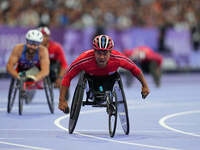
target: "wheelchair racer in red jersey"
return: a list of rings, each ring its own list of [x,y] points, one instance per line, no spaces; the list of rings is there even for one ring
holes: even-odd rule
[[[124,50],[123,53],[128,57],[135,63],[139,66],[141,67],[142,71],[146,72],[144,73],[149,73],[151,74],[156,85],[158,87],[160,86],[161,74],[162,73],[161,69],[162,65],[161,67],[163,61],[163,57],[158,53],[152,50],[150,47],[146,46],[138,46],[138,47],[128,50]],[[128,72],[127,75],[127,84],[130,85],[132,79]]]
[[[91,76],[97,77],[102,76],[110,76],[116,72],[117,72],[118,68],[121,67],[130,71],[141,83],[142,87],[142,91],[141,93],[143,98],[146,98],[150,91],[149,89],[146,81],[141,70],[127,57],[121,53],[115,50],[113,50],[114,43],[112,39],[109,36],[105,35],[99,35],[94,38],[93,43],[93,49],[89,50],[88,50],[83,53],[74,61],[72,63],[65,74],[63,79],[62,82],[59,99],[59,104],[58,108],[62,111],[69,114],[69,110],[68,103],[64,100],[68,90],[70,86],[70,82],[79,72],[83,71]]]
[[[53,82],[55,87],[58,88],[59,88],[61,84],[62,78],[64,75],[65,71],[67,67],[67,61],[65,55],[65,53],[61,45],[57,42],[50,39],[51,32],[50,32],[49,28],[45,26],[46,27],[40,27],[39,29],[42,33],[44,38],[43,39],[42,45],[43,45],[48,49],[50,61],[50,76],[51,82]]]

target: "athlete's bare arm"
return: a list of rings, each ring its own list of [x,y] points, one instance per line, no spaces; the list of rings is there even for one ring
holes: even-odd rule
[[[20,79],[20,77],[17,71],[16,72],[16,67],[15,69],[17,62],[18,64],[18,60],[20,59],[24,45],[25,44],[20,44],[16,45],[11,53],[11,54],[8,61],[6,68],[8,73],[15,78]]]
[[[39,54],[40,66],[41,70],[40,71],[35,77],[36,78],[35,81],[37,81],[41,80],[49,74],[49,66],[50,64],[48,51],[46,47],[42,46],[40,46],[39,49]]]
[[[142,72],[137,76],[136,75],[137,78],[140,82],[142,86],[142,92],[141,90],[142,98],[145,99],[150,92],[149,87],[148,89],[148,85],[146,81]]]
[[[65,86],[62,86],[61,84],[60,94],[59,99],[59,103],[58,108],[62,111],[66,113],[70,113],[69,112],[65,112],[67,107],[68,108],[69,108],[68,105],[67,101],[65,101],[66,94],[68,94],[68,92],[69,88]],[[70,109],[66,110],[69,111],[69,110]]]

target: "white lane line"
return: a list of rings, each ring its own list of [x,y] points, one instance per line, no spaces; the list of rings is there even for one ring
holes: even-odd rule
[[[4,111],[8,109],[5,108],[0,108],[0,111]]]
[[[76,132],[75,133],[82,136],[83,136],[92,138],[105,141],[117,143],[123,144],[136,146],[150,148],[162,150],[181,150],[179,149],[167,147],[158,146],[150,145],[142,144],[131,142],[122,141],[110,139],[99,137],[91,135],[84,134]]]
[[[19,147],[21,147],[34,150],[53,150],[51,149],[45,148],[32,146],[19,144],[15,143],[6,142],[2,141],[0,141],[0,144],[9,145]],[[5,108],[0,108],[0,111],[4,111],[8,109]],[[23,139],[21,138],[8,138],[11,139]],[[0,138],[0,140],[4,140],[7,138]],[[15,108],[17,107],[12,107]],[[9,130],[11,130],[10,128]]]
[[[31,149],[36,150],[51,150],[53,149],[49,149],[40,147],[31,146],[19,144],[7,142],[0,141],[0,144],[10,145],[20,147]]]
[[[189,111],[177,113],[165,116],[159,120],[159,124],[165,128],[169,130],[183,134],[189,135],[197,137],[200,137],[200,135],[195,133],[188,132],[182,131],[184,130],[179,130],[171,127],[166,124],[165,121],[171,118],[183,115],[193,114],[196,113],[200,113],[200,110],[195,110],[193,111]]]
[[[161,131],[157,130],[138,130],[133,132],[138,134],[141,133],[169,133],[169,131],[167,131],[159,130]],[[77,132],[91,132],[89,133],[93,132],[106,133],[108,133],[108,130],[93,130],[81,129],[77,129]],[[124,134],[124,131],[122,130],[117,130],[117,133]]]
[[[58,129],[0,129],[0,131],[61,131]]]
[[[0,138],[0,140],[9,140],[12,139],[10,140],[17,139],[15,140],[25,139],[23,138]]]
[[[43,106],[39,105],[34,105],[30,106],[24,106],[23,109],[33,109],[34,107],[41,108],[46,107],[46,105]],[[7,108],[0,108],[0,111],[7,111]],[[18,106],[13,106],[12,110],[18,109]]]
[[[70,114],[66,115],[65,115],[58,118],[54,121],[54,124],[61,129],[68,131],[68,129],[63,127],[60,123],[60,121],[70,116],[68,115]],[[80,114],[86,114],[90,113],[101,112],[105,110],[103,109],[99,109],[95,110],[91,110],[85,111],[81,111]]]
[[[85,134],[78,132],[74,132],[74,134],[78,134],[78,135],[91,138],[105,141],[117,143],[123,144],[136,146],[150,148],[162,150],[181,150],[179,149],[167,147],[158,146],[150,145],[142,144],[131,142],[122,141],[116,140],[110,138],[108,139],[109,138],[104,138],[91,135]],[[62,116],[56,119],[54,122],[56,126],[63,130],[68,131],[68,129],[64,127],[60,124],[61,120],[65,119],[66,118],[70,116],[68,115],[64,115],[66,116]],[[86,114],[98,112],[104,111],[106,110],[102,109],[100,110],[95,110],[83,111],[79,112],[82,114]]]

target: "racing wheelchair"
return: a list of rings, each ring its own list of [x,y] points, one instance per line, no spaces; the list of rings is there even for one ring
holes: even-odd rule
[[[117,119],[119,115],[119,118],[124,132],[127,136],[129,133],[129,121],[127,104],[123,87],[121,79],[119,73],[117,72],[112,75],[104,77],[94,77],[87,74],[81,71],[80,75],[73,97],[71,107],[68,130],[69,128],[69,133],[72,134],[75,128],[79,115],[81,109],[81,105],[83,106],[90,105],[94,107],[105,107],[108,115],[108,119],[109,133],[110,137],[114,137],[117,125]],[[83,100],[84,96],[84,91],[86,91],[86,100]]]
[[[44,78],[42,82],[43,82],[43,88],[39,87],[33,87],[32,85],[36,84],[33,82],[35,81],[28,80],[24,77],[20,78],[22,79],[20,80],[13,78],[11,78],[10,87],[9,85],[8,99],[7,108],[7,112],[10,113],[13,107],[17,93],[18,91],[18,111],[19,115],[22,115],[23,109],[23,103],[27,101],[28,95],[30,93],[26,92],[35,89],[44,89],[46,97],[50,112],[53,114],[54,112],[54,100],[53,89],[53,85],[52,85],[50,80],[48,76]]]

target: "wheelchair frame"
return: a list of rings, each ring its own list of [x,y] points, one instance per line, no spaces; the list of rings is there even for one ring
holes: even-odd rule
[[[87,93],[87,95],[86,100],[83,100],[84,95],[84,91],[86,88],[87,81],[90,80],[84,72],[81,72],[73,97],[72,102],[70,115],[69,122],[69,133],[72,134],[74,130],[77,123],[81,108],[81,106],[90,105],[94,107],[106,107],[107,112],[108,116],[109,133],[110,137],[114,137],[117,125],[117,117],[119,116],[124,133],[127,135],[129,134],[129,124],[128,109],[124,91],[123,88],[122,82],[119,74],[117,72],[117,77],[116,77],[114,86],[112,91],[98,92],[90,89]],[[94,100],[98,98],[99,98],[103,100],[103,104],[101,101]],[[90,94],[90,92],[92,92],[93,96],[91,98]],[[112,121],[113,119],[111,118],[114,118],[114,122]]]
[[[27,90],[26,87],[26,83],[24,79],[20,80],[12,78],[11,77],[10,87],[9,85],[8,99],[7,108],[7,112],[10,113],[13,107],[17,93],[17,91],[19,91],[18,98],[18,111],[19,115],[22,115],[23,109],[23,104],[26,97],[25,91]],[[50,112],[53,114],[54,112],[54,99],[53,90],[53,86],[50,81],[49,77],[45,77],[43,80],[43,83],[46,97]]]

